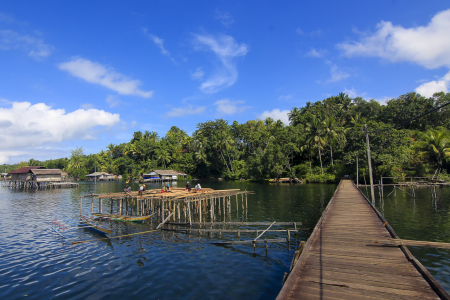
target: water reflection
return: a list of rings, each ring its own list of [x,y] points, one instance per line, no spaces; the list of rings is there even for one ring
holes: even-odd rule
[[[423,241],[442,242],[450,243],[450,187],[417,187],[413,189],[409,187],[403,187],[394,189],[392,186],[384,187],[384,199],[380,201],[379,197],[377,197],[376,206],[394,229],[400,238]],[[414,247],[408,247],[413,255],[417,258],[440,283],[447,291],[450,291],[450,250]]]
[[[267,256],[265,247],[259,247],[254,250],[252,246],[213,246],[212,241],[237,240],[237,236],[233,234],[198,235],[161,231],[114,239],[104,239],[87,230],[71,230],[67,233],[68,239],[63,239],[50,229],[51,220],[57,219],[77,223],[80,209],[77,196],[93,193],[121,192],[124,183],[106,183],[81,183],[77,189],[58,189],[41,191],[0,188],[0,280],[0,299],[30,298],[34,299],[59,298],[63,299],[108,298],[144,298],[167,299],[244,299],[275,298],[279,291],[284,273],[288,270],[295,247],[294,242],[290,245],[274,243],[269,245]],[[335,190],[335,185],[269,185],[241,182],[202,182],[202,186],[217,189],[237,188],[256,192],[248,197],[249,209],[245,217],[241,208],[226,218],[235,221],[245,218],[249,221],[299,221],[303,223],[302,227],[313,228]],[[102,221],[103,226],[113,229],[111,237],[151,230],[158,224],[157,219],[142,223]],[[71,246],[71,241],[95,240],[88,243]],[[84,211],[90,212],[92,204],[88,200],[83,206]],[[298,233],[298,239],[306,239],[311,232]],[[157,184],[150,184],[146,189],[162,187]],[[132,189],[137,190],[137,184],[132,184]],[[255,237],[243,235],[241,239]]]

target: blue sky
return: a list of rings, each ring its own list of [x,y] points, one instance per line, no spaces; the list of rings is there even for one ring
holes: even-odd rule
[[[287,122],[287,112],[294,107],[303,107],[307,101],[315,102],[342,92],[382,102],[412,91],[428,96],[438,91],[448,92],[450,84],[450,3],[445,1],[331,1],[53,1],[2,1],[0,12],[0,163],[13,163],[31,158],[46,159],[70,156],[70,149],[82,146],[86,154],[98,152],[109,144],[128,142],[135,131],[156,131],[161,137],[174,125],[191,134],[196,128],[197,123],[218,118],[241,122],[269,116]]]

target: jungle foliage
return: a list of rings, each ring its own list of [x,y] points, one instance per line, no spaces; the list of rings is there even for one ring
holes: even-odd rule
[[[179,170],[198,178],[216,178],[261,180],[284,177],[298,177],[310,182],[322,182],[333,181],[343,176],[356,174],[356,160],[358,156],[360,180],[367,179],[367,157],[364,124],[368,125],[374,173],[375,178],[390,176],[397,177],[447,174],[450,160],[450,105],[435,111],[412,122],[407,121],[450,101],[450,93],[438,93],[428,99],[416,93],[409,93],[387,101],[385,106],[374,100],[367,101],[360,97],[351,98],[346,94],[341,94],[313,103],[308,102],[304,107],[294,108],[289,113],[290,125],[268,118],[264,120],[251,120],[241,124],[220,119],[197,124],[197,130],[190,136],[184,131],[174,126],[162,138],[155,132],[135,132],[129,142],[117,145],[111,144],[105,149],[96,154],[84,155],[82,147],[71,151],[71,157],[40,162],[33,159],[20,165],[43,165],[49,168],[59,168],[71,173],[75,177],[81,178],[95,170],[127,176],[148,172],[153,169],[170,169]],[[10,171],[19,165],[5,166]]]

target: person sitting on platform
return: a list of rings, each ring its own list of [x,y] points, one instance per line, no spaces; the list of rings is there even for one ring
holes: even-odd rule
[[[195,189],[197,192],[201,190],[201,186],[199,182],[195,187]]]
[[[191,186],[189,182],[188,180],[185,188],[185,191],[190,192],[191,192]]]
[[[166,192],[170,192],[170,185],[168,184],[164,187],[164,191]]]
[[[143,184],[139,186],[139,195],[143,196],[141,195],[143,195],[144,185]]]

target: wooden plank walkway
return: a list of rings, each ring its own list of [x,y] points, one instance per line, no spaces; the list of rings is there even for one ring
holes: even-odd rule
[[[447,299],[448,295],[421,264],[410,253],[406,247],[373,247],[365,246],[375,240],[385,240],[389,238],[398,238],[393,230],[379,213],[368,202],[350,180],[342,180],[310,238],[304,248],[277,298],[278,300],[285,299],[441,299]]]

